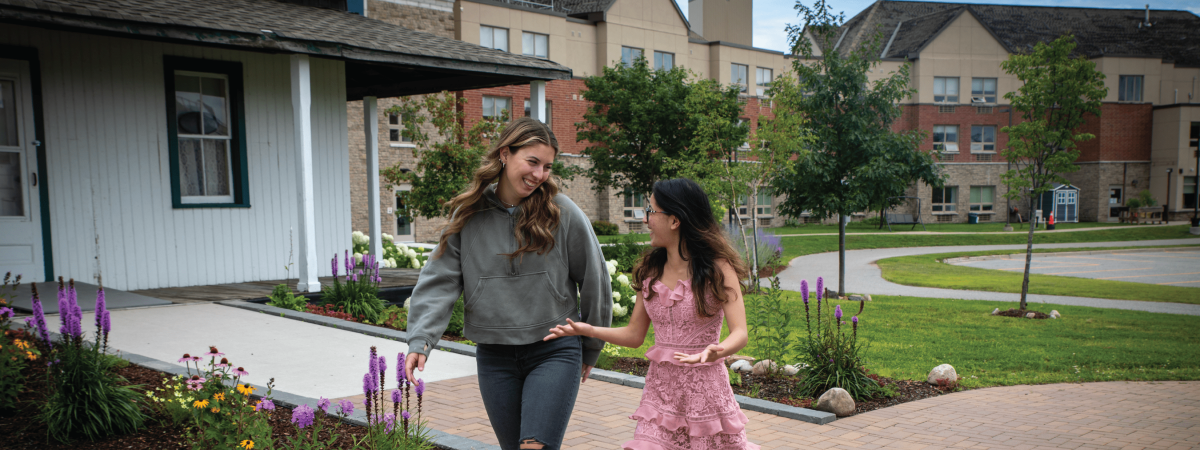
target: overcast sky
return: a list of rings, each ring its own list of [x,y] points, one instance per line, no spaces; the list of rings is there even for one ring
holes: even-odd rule
[[[799,19],[794,9],[794,0],[755,0],[753,15],[753,46],[762,48],[787,52],[787,37],[784,31],[787,24],[799,24]],[[998,1],[976,0],[957,0],[961,3],[1080,7],[1121,9],[1144,9],[1147,2],[1154,10],[1185,10],[1200,15],[1200,0],[1153,0],[1148,2],[1144,0],[1008,0]],[[835,12],[844,12],[847,20],[871,5],[874,0],[828,0]],[[675,0],[686,15],[688,9],[687,0]],[[814,0],[803,0],[804,4],[811,6]]]

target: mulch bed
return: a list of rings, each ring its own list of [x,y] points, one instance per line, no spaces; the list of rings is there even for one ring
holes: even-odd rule
[[[735,394],[766,400],[808,409],[817,400],[813,398],[796,398],[795,391],[796,378],[787,376],[773,377],[741,374],[743,384],[730,386]],[[933,397],[958,390],[958,387],[942,386],[934,386],[924,382],[909,380],[900,380],[874,375],[868,375],[884,386],[892,385],[897,395],[893,397],[881,397],[857,403],[853,415],[917,400]],[[616,360],[612,370],[620,372],[644,377],[649,369],[649,361],[643,358],[623,357]]]
[[[44,386],[45,368],[35,364],[27,369],[29,375],[25,391],[19,396],[19,406],[17,410],[0,413],[0,449],[36,449],[40,450],[93,449],[113,450],[118,449],[192,449],[192,444],[184,435],[184,427],[172,424],[170,417],[153,415],[144,428],[135,434],[114,436],[100,441],[77,441],[65,445],[53,440],[47,440],[47,429],[41,422],[30,419],[37,416],[38,407],[47,395],[40,389],[30,389]],[[321,438],[328,439],[331,431],[340,436],[334,448],[353,448],[353,438],[362,439],[367,433],[365,428],[341,423],[333,416],[326,416]],[[130,384],[141,385],[146,389],[161,387],[165,373],[133,364],[130,364],[117,370]],[[280,406],[271,415],[270,420],[276,444],[284,444],[297,429],[290,423],[291,409]]]
[[[999,311],[996,315],[1000,316],[1022,318],[1026,318],[1027,314],[1031,313],[1035,314],[1034,319],[1049,319],[1051,315],[1042,312],[1029,310],[1010,309],[1005,311]]]

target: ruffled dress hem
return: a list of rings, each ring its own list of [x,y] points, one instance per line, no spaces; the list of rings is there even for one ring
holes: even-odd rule
[[[717,434],[737,434],[743,431],[748,421],[747,416],[739,409],[732,414],[710,419],[696,419],[662,412],[649,405],[641,405],[629,418],[639,421],[645,421],[671,431],[675,431],[687,426],[689,436],[696,437],[711,436]]]
[[[651,441],[641,439],[635,438],[622,444],[622,450],[675,450]],[[750,442],[746,442],[744,447],[740,446],[731,446],[726,450],[761,450],[760,446]]]

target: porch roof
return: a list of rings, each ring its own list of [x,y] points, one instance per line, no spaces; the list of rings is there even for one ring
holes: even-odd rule
[[[93,34],[272,53],[295,53],[345,61],[348,100],[358,100],[365,96],[389,97],[527,83],[536,80],[571,79],[571,69],[551,61],[509,53],[410,29],[346,12],[268,0],[0,0],[0,22]]]

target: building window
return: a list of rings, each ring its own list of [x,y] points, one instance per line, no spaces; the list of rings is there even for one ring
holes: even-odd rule
[[[503,116],[503,111],[509,111],[511,99],[503,97],[483,96],[482,103],[483,103],[482,116],[485,117],[499,119]]]
[[[402,236],[412,236],[412,223],[403,217],[403,212],[407,209],[401,198],[397,195],[395,204],[397,221],[395,234],[397,237]]]
[[[1197,199],[1197,176],[1185,176],[1183,179],[1183,208],[1195,208]]]
[[[407,114],[402,117],[397,113],[391,113],[388,117],[389,139],[390,143],[395,144],[411,144],[413,141],[411,137],[403,135],[404,123],[412,120]]]
[[[959,77],[934,77],[934,101],[937,103],[957,103],[959,91]]]
[[[956,209],[957,191],[957,187],[945,187],[943,188],[934,188],[932,195],[932,212],[954,212]]]
[[[981,212],[988,212],[993,211],[994,195],[995,190],[994,186],[972,186],[970,189],[970,211]]]
[[[172,199],[174,207],[249,207],[246,141],[244,126],[244,107],[242,99],[242,68],[241,63],[172,57],[164,57],[167,98],[168,130],[171,165]]]
[[[756,69],[756,94],[761,97],[765,96],[765,92],[769,87],[770,82],[773,80],[773,70],[769,68],[764,68],[760,67]]]
[[[971,127],[971,152],[995,152],[995,126],[978,126],[976,125]]]
[[[745,92],[747,90],[748,76],[748,66],[743,64],[731,63],[731,83],[733,84],[740,85],[741,91]]]
[[[654,66],[655,70],[669,70],[675,67],[674,61],[675,54],[656,51],[654,53]]]
[[[1192,148],[1194,152],[1200,152],[1200,122],[1193,122],[1190,124],[1189,143],[1188,148]],[[1200,157],[1200,153],[1195,153],[1195,157]]]
[[[622,63],[627,67],[632,67],[637,59],[643,56],[643,49],[630,47],[622,47]]]
[[[972,90],[971,94],[973,103],[995,103],[997,98],[996,93],[996,88],[997,78],[972,78]]]
[[[548,36],[544,34],[533,33],[529,32],[523,32],[522,37],[522,50],[524,55],[533,56],[541,58],[548,58]]]
[[[624,217],[628,219],[640,219],[644,217],[644,213],[645,199],[643,195],[639,194],[634,194],[632,190],[626,187],[622,195],[624,199]]]
[[[552,101],[545,101],[545,117],[546,119],[544,123],[552,127]],[[525,99],[524,106],[524,117],[530,117],[532,113],[531,112],[530,101]]]
[[[772,204],[774,195],[769,189],[759,189],[756,200],[756,214],[760,216],[765,215],[772,215],[773,211]]]
[[[1121,75],[1119,78],[1119,101],[1141,102],[1143,99],[1143,75]]]
[[[508,40],[508,29],[488,26],[480,26],[480,45],[485,47],[503,51],[509,51]]]
[[[959,152],[958,145],[958,126],[944,125],[939,126],[934,126],[933,139],[934,149],[942,152],[955,153]]]

